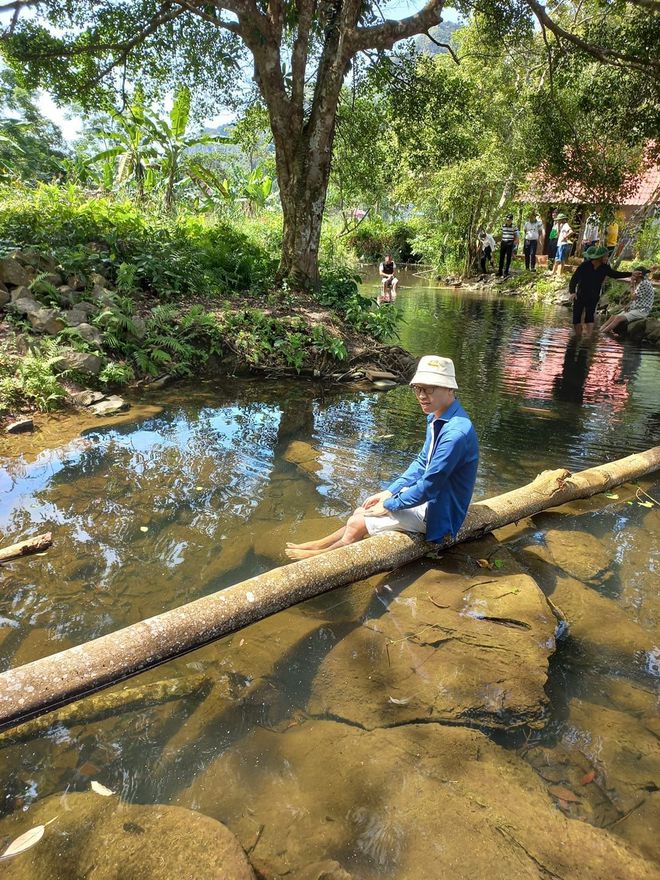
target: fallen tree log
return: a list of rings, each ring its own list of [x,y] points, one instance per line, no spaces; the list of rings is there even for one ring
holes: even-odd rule
[[[48,532],[22,541],[0,550],[0,563],[16,558],[45,550],[52,545],[52,533]]]
[[[54,723],[70,727],[100,721],[106,718],[134,710],[138,711],[175,700],[182,699],[210,688],[212,680],[205,672],[160,681],[111,693],[94,694],[85,700],[60,708],[47,716],[43,715],[23,724],[16,730],[9,730],[0,734],[0,748],[32,740],[47,731]]]
[[[75,647],[0,674],[0,730],[20,723],[186,653],[288,607],[338,587],[408,563],[439,547],[405,533],[391,532],[369,538],[357,544],[280,567],[177,608]],[[476,537],[549,508],[610,489],[660,469],[660,447],[574,474],[564,469],[544,472],[528,485],[496,497],[472,504],[465,522],[455,541],[445,542],[444,547]]]

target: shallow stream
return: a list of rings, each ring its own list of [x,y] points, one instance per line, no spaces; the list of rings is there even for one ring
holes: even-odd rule
[[[58,812],[94,779],[129,803],[178,805],[223,820],[238,837],[262,877],[409,878],[444,876],[438,863],[454,877],[509,877],[506,858],[500,873],[488,865],[494,854],[485,845],[483,863],[454,865],[450,841],[428,826],[430,781],[451,779],[454,812],[479,799],[432,762],[439,752],[459,761],[481,736],[495,775],[481,778],[503,820],[525,806],[526,781],[506,792],[501,779],[531,772],[549,809],[576,828],[607,828],[649,863],[648,876],[631,868],[628,877],[657,876],[660,767],[658,711],[659,513],[660,487],[656,479],[631,487],[520,524],[500,534],[517,565],[524,565],[564,614],[581,622],[551,657],[545,728],[481,724],[415,725],[416,775],[392,769],[404,746],[390,738],[411,735],[402,725],[369,726],[374,748],[355,771],[359,746],[344,751],[338,744],[364,726],[319,706],[317,674],[332,650],[370,625],[389,606],[387,577],[375,578],[295,608],[113,689],[118,692],[170,680],[172,699],[119,712],[74,725],[55,724],[28,743],[1,742],[0,846],[45,818],[41,805],[57,794]],[[5,440],[0,448],[0,530],[3,545],[51,529],[55,545],[44,554],[5,565],[0,572],[0,665],[4,670],[89,640],[282,564],[286,540],[309,540],[335,528],[362,498],[405,468],[423,439],[424,421],[414,397],[405,386],[386,392],[254,378],[181,384],[135,401],[129,414],[109,424],[55,417],[33,437]],[[463,406],[471,415],[482,445],[476,499],[518,487],[546,468],[584,469],[660,443],[660,353],[604,338],[577,346],[570,341],[568,311],[521,300],[424,287],[425,282],[404,273],[396,306],[404,314],[400,343],[416,355],[437,353],[454,358]],[[116,876],[83,872],[77,848],[66,864],[38,862],[38,847],[0,866],[0,877]],[[455,852],[473,848],[484,831],[466,819]],[[460,555],[461,577],[479,568],[467,544]],[[364,656],[365,676],[386,659]],[[120,864],[123,843],[115,837],[108,845]],[[181,680],[202,682],[176,698]],[[326,860],[336,873],[308,868]],[[341,673],[329,686],[343,690]]]

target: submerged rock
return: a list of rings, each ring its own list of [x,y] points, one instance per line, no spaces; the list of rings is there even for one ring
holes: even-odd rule
[[[378,596],[387,609],[344,637],[324,659],[312,686],[309,709],[312,715],[331,715],[371,729],[379,726],[433,720],[455,723],[476,723],[495,728],[544,724],[548,657],[554,652],[556,619],[536,583],[491,536],[444,554],[441,564],[424,560],[383,578]],[[494,566],[490,569],[480,569],[477,560]],[[499,569],[486,560],[496,556]]]
[[[183,808],[160,805],[139,806],[123,803],[116,797],[103,797],[92,792],[56,795],[39,802],[28,811],[15,813],[0,822],[0,836],[14,839],[35,826],[56,820],[47,826],[41,840],[30,849],[6,861],[2,868],[2,880],[33,880],[38,877],[53,880],[186,880],[254,880],[254,874],[241,847],[231,832],[218,821]]]
[[[309,443],[301,441],[293,441],[288,444],[283,456],[286,461],[296,465],[300,469],[307,474],[311,475],[315,475],[319,468],[319,464],[320,452]]]
[[[622,815],[640,806],[651,792],[660,791],[660,750],[657,739],[641,722],[622,712],[580,699],[572,699],[569,704],[569,715],[564,727],[562,740],[567,746],[580,752],[587,757],[599,773],[604,791]]]
[[[583,531],[548,529],[544,534],[545,544],[552,559],[557,566],[567,573],[581,580],[591,580],[611,565],[611,557],[602,543],[595,536]]]
[[[601,595],[594,589],[574,578],[557,571],[554,561],[543,546],[533,541],[523,542],[518,541],[512,549],[517,559],[528,569],[567,622],[569,634],[579,649],[579,654],[574,660],[590,664],[607,665],[614,659],[630,668],[645,669],[657,648],[657,639],[628,616],[626,612],[613,600]]]
[[[537,880],[541,877],[588,880],[651,880],[658,877],[656,867],[608,832],[564,817],[543,783],[526,763],[476,730],[426,723],[372,731],[328,721],[314,721],[290,728],[284,734],[258,727],[241,742],[228,749],[180,797],[180,801],[221,817],[250,851],[250,860],[260,875],[271,879],[303,876],[313,864],[330,860],[351,876],[366,880],[387,877],[397,880],[444,877],[460,880],[487,878],[491,880]]]

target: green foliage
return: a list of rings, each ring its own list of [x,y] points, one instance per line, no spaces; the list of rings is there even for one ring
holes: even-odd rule
[[[651,215],[645,222],[640,232],[635,245],[637,259],[654,263],[660,263],[660,225],[659,218]]]
[[[67,186],[41,185],[34,188],[8,187],[0,190],[0,225],[6,238],[19,247],[29,245],[43,248],[54,254],[67,272],[101,272],[124,292],[139,291],[152,293],[162,299],[173,299],[191,294],[214,295],[253,289],[262,290],[273,277],[276,262],[255,241],[226,222],[184,213],[175,218],[165,217],[158,211],[141,210],[127,199],[91,198],[82,190],[73,184]]]
[[[358,288],[359,277],[346,273],[337,273],[322,277],[319,298],[320,302],[338,313],[357,331],[366,334],[379,341],[397,337],[398,312],[393,308],[383,309],[376,307],[374,302],[360,295]]]
[[[60,351],[57,342],[53,340],[45,340],[38,346],[31,347],[28,352],[19,356],[5,341],[0,348],[0,414],[18,411],[27,407],[43,411],[50,411],[56,408],[66,396],[66,392],[59,380],[63,374],[57,375],[53,369],[60,359]]]
[[[419,255],[415,250],[413,242],[419,231],[419,222],[414,220],[406,221],[387,222],[380,217],[374,217],[364,221],[352,232],[346,236],[348,243],[359,256],[370,262],[379,262],[385,254],[391,254],[397,262],[419,262]]]
[[[109,362],[99,374],[98,379],[103,384],[120,386],[127,385],[135,380],[135,373],[131,365],[124,362]]]
[[[61,172],[66,153],[60,130],[39,112],[33,94],[19,85],[13,70],[0,70],[0,179],[49,180]]]

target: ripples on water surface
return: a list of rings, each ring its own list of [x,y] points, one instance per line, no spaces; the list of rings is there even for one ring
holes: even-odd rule
[[[414,398],[405,386],[384,393],[260,379],[202,383],[161,393],[162,411],[151,406],[112,426],[91,426],[83,435],[41,451],[15,450],[41,439],[12,441],[0,473],[0,527],[6,544],[52,527],[56,544],[45,554],[4,568],[0,601],[0,657],[4,668],[25,663],[173,607],[282,563],[285,540],[314,538],[341,520],[363,496],[403,469],[423,439],[424,423]],[[232,811],[220,797],[215,809],[194,786],[229,746],[272,773],[272,746],[254,752],[258,732],[298,730],[318,663],[343,635],[368,616],[368,582],[290,611],[136,679],[128,687],[207,672],[215,684],[212,710],[204,691],[154,707],[72,727],[54,726],[46,738],[5,748],[3,812],[28,811],[53,792],[86,790],[94,777],[137,803],[174,802],[228,819]],[[454,358],[463,404],[474,420],[483,448],[476,498],[514,489],[548,467],[584,468],[658,444],[660,358],[658,352],[603,339],[577,346],[569,340],[568,310],[421,288],[402,290],[396,307],[405,313],[401,342],[416,355],[433,352]],[[623,503],[582,515],[581,524],[609,555],[608,570],[590,585],[646,633],[657,633],[658,512]],[[552,662],[553,721],[532,755],[534,767],[566,748],[569,697],[612,706],[605,674],[619,682],[630,670],[607,657],[581,664],[564,648]],[[405,828],[394,821],[385,802],[375,814],[369,801],[346,807],[355,842],[349,853],[337,843],[331,854],[354,866],[358,876],[379,876],[387,868],[393,875],[404,848]],[[654,704],[653,678],[634,668],[635,687]],[[588,821],[605,825],[612,816],[594,804]],[[518,734],[500,738],[507,748],[520,747]],[[313,776],[294,781],[301,789],[319,783]],[[628,719],[640,715],[627,705]]]

